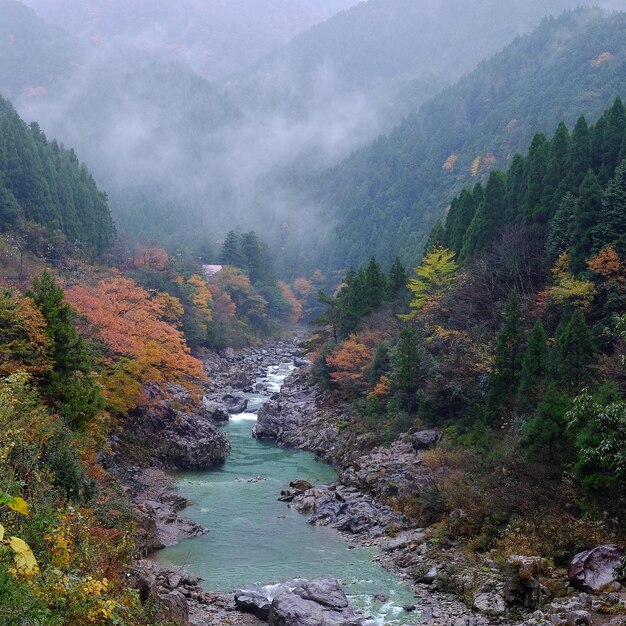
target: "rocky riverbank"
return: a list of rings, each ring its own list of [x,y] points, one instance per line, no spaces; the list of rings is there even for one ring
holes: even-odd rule
[[[296,341],[274,342],[260,348],[203,355],[209,381],[200,407],[174,389],[168,400],[156,402],[152,411],[136,416],[129,428],[112,442],[112,452],[103,462],[118,477],[135,506],[138,523],[138,543],[142,555],[207,531],[180,515],[188,502],[175,492],[169,469],[204,469],[223,462],[230,446],[218,426],[231,414],[246,411],[245,391],[272,390],[262,379],[270,365],[294,361],[301,367],[260,410],[254,436],[276,440],[279,445],[312,451],[339,471],[339,483],[320,487],[297,481],[280,498],[308,517],[311,524],[332,526],[354,545],[376,546],[380,551],[377,562],[409,583],[420,600],[418,607],[407,605],[406,610],[419,609],[421,624],[447,626],[480,626],[521,623],[531,626],[587,626],[593,623],[621,626],[619,613],[626,599],[618,583],[599,597],[573,591],[560,574],[533,557],[511,557],[504,565],[486,556],[468,558],[461,545],[439,537],[435,528],[418,528],[394,507],[397,497],[417,494],[432,483],[432,474],[423,462],[424,451],[436,445],[439,435],[435,430],[406,433],[388,447],[372,448],[368,438],[352,427],[352,417],[344,405],[334,401],[311,384]],[[350,612],[341,599],[332,607],[308,597],[307,585],[328,586],[329,581],[294,581],[277,586],[242,590],[238,595],[205,593],[198,578],[183,571],[171,570],[148,560],[138,560],[129,576],[144,597],[158,595],[172,621],[195,626],[233,625],[254,626],[269,621],[273,624],[360,624],[363,620]],[[248,601],[254,596],[262,608]]]
[[[579,567],[568,575],[536,557],[511,556],[503,561],[495,555],[468,556],[462,544],[440,536],[437,528],[415,528],[411,521],[390,507],[399,498],[413,497],[432,484],[433,475],[423,462],[424,451],[436,445],[439,434],[433,430],[407,433],[386,448],[368,449],[368,438],[351,428],[352,418],[345,406],[332,400],[309,381],[305,370],[288,380],[280,395],[272,398],[260,411],[254,433],[256,437],[276,440],[279,445],[310,450],[336,467],[340,475],[339,483],[326,487],[305,488],[294,481],[294,489],[281,496],[298,510],[309,515],[309,523],[331,525],[357,544],[376,545],[381,551],[377,559],[385,567],[407,581],[420,599],[421,622],[451,626],[501,624],[524,624],[528,626],[587,626],[591,624],[626,625],[626,593],[614,579],[613,569],[619,561],[620,548],[600,546],[593,564],[585,554],[576,557],[574,563],[584,563],[582,575]],[[599,569],[603,584],[592,590],[577,583],[579,577],[595,577]]]
[[[290,362],[303,366],[297,337],[290,341],[273,342],[264,346],[240,351],[226,350],[224,354],[208,353],[203,356],[208,382],[201,404],[194,403],[178,389],[171,389],[167,399],[158,399],[149,411],[134,415],[127,428],[111,441],[111,452],[102,460],[107,470],[120,481],[135,509],[138,549],[143,557],[166,546],[174,545],[183,539],[198,536],[208,531],[181,515],[189,502],[176,492],[173,480],[167,472],[174,469],[207,469],[223,462],[229,452],[229,443],[218,426],[233,414],[245,411],[247,402],[243,395],[243,391],[266,391],[263,380],[269,366]],[[130,583],[138,589],[143,599],[156,596],[162,604],[167,618],[184,626],[215,626],[228,624],[244,626],[255,626],[263,622],[235,602],[235,595],[207,593],[202,588],[200,579],[186,572],[168,568],[144,558],[137,560],[129,574]],[[316,602],[310,597],[297,597],[287,585],[282,593],[274,592],[275,597],[281,596],[280,605],[274,608],[271,620],[273,624],[315,624],[319,613],[330,624],[361,624],[359,620],[343,606],[330,607]],[[301,621],[308,609],[310,622]],[[306,586],[312,581],[298,581]],[[351,621],[341,621],[347,615]]]

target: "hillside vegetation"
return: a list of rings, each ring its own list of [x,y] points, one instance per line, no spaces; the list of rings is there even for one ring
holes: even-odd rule
[[[439,447],[423,458],[435,472],[430,489],[394,494],[389,501],[422,523],[441,522],[440,531],[480,552],[494,548],[506,554],[541,555],[562,564],[591,544],[625,536],[622,513],[626,497],[622,445],[626,414],[626,316],[626,112],[619,98],[592,126],[581,116],[571,132],[561,123],[549,138],[537,133],[526,156],[517,156],[507,171],[493,170],[485,184],[466,188],[453,201],[447,221],[432,230],[423,260],[405,283],[406,272],[398,260],[386,277],[374,259],[358,270],[349,270],[336,297],[323,296],[329,341],[320,348],[314,377],[337,396],[351,403],[356,417],[346,426],[365,436],[372,444],[391,441],[400,433],[415,427],[436,426],[444,433]],[[463,510],[463,519],[452,516],[454,510]]]
[[[89,255],[99,255],[113,242],[115,231],[106,196],[97,187],[91,175],[79,161],[73,151],[65,149],[55,142],[49,142],[37,124],[26,125],[20,118],[10,103],[0,97],[0,228],[5,231],[14,228],[23,239],[40,239],[29,246],[38,249],[42,256],[53,256],[58,254],[57,246],[68,244]],[[45,235],[29,225],[36,224],[45,227]]]
[[[623,32],[626,16],[620,13],[606,15],[594,10],[580,9],[546,21],[532,34],[518,39],[502,52],[485,62],[457,84],[430,101],[393,131],[357,153],[322,177],[320,187],[328,218],[337,220],[336,230],[325,248],[328,267],[338,267],[363,263],[373,254],[384,264],[389,264],[398,251],[405,262],[415,263],[419,259],[428,234],[437,219],[443,216],[454,194],[469,182],[484,180],[491,168],[507,166],[517,151],[527,149],[535,131],[550,132],[562,120],[571,126],[582,112],[594,119],[615,96],[626,92],[625,47]]]

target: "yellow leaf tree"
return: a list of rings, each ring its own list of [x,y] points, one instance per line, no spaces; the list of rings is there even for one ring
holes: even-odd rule
[[[424,308],[429,299],[441,295],[451,284],[458,269],[458,265],[455,261],[455,253],[443,247],[437,247],[430,251],[423,259],[421,265],[414,269],[417,277],[409,280],[408,286],[413,296],[410,306],[413,313],[403,318],[411,318]]]

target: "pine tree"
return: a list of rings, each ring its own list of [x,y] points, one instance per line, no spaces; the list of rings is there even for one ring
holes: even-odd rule
[[[390,295],[395,298],[397,298],[408,294],[408,289],[407,285],[408,281],[408,273],[405,267],[402,263],[399,257],[396,257],[389,274],[389,278],[388,282]]]
[[[484,191],[484,198],[474,217],[466,234],[462,249],[461,256],[463,260],[469,259],[486,248],[496,238],[505,222],[507,206],[506,173],[499,171],[492,171]]]
[[[424,254],[427,254],[431,251],[436,248],[443,247],[444,243],[445,233],[444,227],[441,219],[438,219],[430,233],[423,250]]]
[[[626,159],[617,168],[614,176],[609,183],[606,190],[599,219],[592,233],[594,251],[599,251],[606,245],[611,244],[618,254],[626,257]]]
[[[487,418],[494,423],[501,420],[500,410],[509,403],[518,387],[521,368],[522,345],[523,341],[522,330],[522,320],[521,301],[517,291],[513,290],[510,294],[505,307],[503,324],[497,338],[493,371],[489,381],[490,385],[487,407]]]
[[[507,207],[506,218],[508,222],[513,223],[520,220],[521,212],[526,203],[527,187],[527,182],[526,161],[522,155],[516,154],[513,158],[507,177]]]
[[[228,232],[222,245],[219,259],[221,264],[233,266],[242,269],[244,265],[244,261],[241,249],[241,244],[239,236],[232,230]]]
[[[571,231],[571,239],[573,243],[570,256],[570,266],[574,274],[585,270],[585,260],[592,254],[593,246],[592,228],[597,224],[601,214],[603,193],[598,179],[592,170],[588,170],[581,186]]]
[[[465,234],[471,223],[475,213],[476,207],[474,203],[474,196],[469,190],[463,189],[458,198],[453,199],[446,223],[443,240],[444,246],[453,251],[458,255],[460,254]]]
[[[588,125],[584,116],[580,116],[573,130],[570,146],[569,163],[569,172],[567,184],[568,190],[573,193],[577,193],[582,183],[587,172],[592,166],[591,157],[590,134]]]
[[[619,157],[626,128],[626,112],[622,100],[618,97],[611,108],[606,115],[606,128],[603,140],[603,165],[606,169],[607,175],[612,176],[619,162]]]
[[[363,296],[365,303],[365,309],[368,313],[379,308],[387,296],[387,279],[376,259],[372,257],[365,271],[364,291]]]
[[[528,172],[525,214],[525,221],[530,222],[544,222],[547,217],[545,202],[545,180],[547,173],[550,148],[549,144],[546,138],[543,134],[539,133],[533,139],[526,162],[527,174]]]
[[[564,393],[559,391],[555,383],[551,382],[548,386],[546,393],[533,416],[525,424],[523,430],[523,441],[526,453],[529,458],[536,461],[547,460],[552,462],[562,454],[563,450],[567,448],[567,433],[565,415],[569,407],[569,397]]]
[[[550,221],[548,229],[547,247],[547,251],[553,261],[557,259],[561,254],[569,249],[571,244],[571,233],[575,214],[577,206],[575,197],[571,193],[567,193],[561,201],[558,209]]]
[[[389,372],[391,367],[389,343],[386,341],[382,341],[377,347],[368,375],[368,382],[373,386],[379,381],[381,377]]]
[[[569,168],[569,160],[571,140],[569,132],[565,124],[561,122],[558,127],[550,145],[550,157],[545,182],[544,196],[546,199],[546,212],[543,217],[543,221],[550,218],[558,206],[563,195],[566,191]]]
[[[393,391],[400,408],[411,414],[416,408],[417,399],[416,394],[419,389],[422,357],[417,342],[417,333],[415,329],[410,327],[406,327],[401,331],[397,344],[392,352],[391,361],[392,368],[390,377]]]
[[[557,368],[560,379],[571,392],[579,391],[582,386],[593,378],[593,372],[592,368],[595,358],[595,351],[592,334],[585,321],[584,315],[580,309],[576,309],[567,322],[563,321],[557,335],[556,348]]]
[[[521,373],[518,394],[518,401],[521,407],[532,407],[536,402],[540,386],[545,385],[549,376],[550,358],[547,343],[548,339],[541,320],[537,320],[528,339],[521,363]]]
[[[60,412],[74,428],[81,428],[104,408],[104,400],[98,386],[91,376],[91,360],[83,340],[76,332],[73,321],[74,311],[65,300],[64,292],[56,283],[53,276],[47,270],[38,278],[34,279],[32,289],[27,294],[34,301],[46,320],[47,324],[46,331],[53,344],[53,357],[54,365],[46,386],[46,394],[59,405]]]

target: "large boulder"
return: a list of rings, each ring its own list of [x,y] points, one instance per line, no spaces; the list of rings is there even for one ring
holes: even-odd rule
[[[228,422],[230,413],[227,406],[211,400],[206,397],[202,398],[202,404],[199,413],[202,416],[216,422]]]
[[[578,589],[589,592],[598,591],[615,581],[614,570],[626,553],[624,549],[614,544],[606,544],[577,554],[570,563],[568,571],[568,577],[571,584]]]
[[[238,591],[235,595],[236,606],[240,611],[253,614],[261,619],[269,622],[270,626],[361,626],[364,622],[350,609],[346,595],[337,580],[332,578],[325,578],[311,581],[297,579],[283,584],[254,587]]]
[[[255,588],[240,590],[235,593],[235,604],[238,610],[244,613],[248,613],[253,615],[264,621],[268,621],[271,602],[270,594],[263,591],[263,588]]]
[[[226,409],[229,414],[236,414],[243,413],[247,408],[248,403],[248,399],[241,395],[226,394],[222,398],[222,402]]]
[[[328,609],[317,603],[303,598],[295,593],[287,593],[279,596],[273,600],[269,614],[269,626],[359,626],[363,624],[363,620],[357,617],[355,613],[348,609],[338,610]]]
[[[171,592],[161,597],[161,602],[164,606],[164,616],[169,623],[176,624],[179,626],[189,626],[189,606],[186,597],[179,591],[171,591]]]
[[[424,430],[416,432],[412,436],[412,443],[413,449],[417,451],[424,450],[434,447],[439,438],[439,432],[436,430]]]
[[[538,581],[543,569],[543,561],[540,557],[517,556],[510,556],[507,560],[505,579],[505,590],[504,597],[507,604],[514,604],[523,606],[527,610],[533,611],[539,608],[548,593],[547,589]]]
[[[169,469],[178,469],[199,470],[211,468],[224,462],[230,449],[230,445],[224,433],[207,417],[201,411],[192,413],[175,409],[170,403],[159,403],[149,409],[139,412],[135,419],[129,422],[136,436],[142,443],[154,461]]]
[[[277,439],[282,431],[286,418],[282,410],[280,402],[276,401],[268,401],[259,410],[257,416],[257,421],[253,428],[252,435],[258,439]]]

